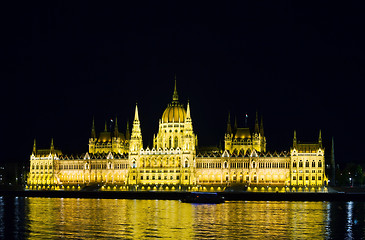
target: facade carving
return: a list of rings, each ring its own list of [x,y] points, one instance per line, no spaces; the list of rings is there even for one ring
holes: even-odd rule
[[[30,168],[27,189],[79,189],[89,186],[98,186],[106,190],[188,190],[223,191],[228,187],[256,191],[322,191],[327,182],[324,170],[325,163],[321,132],[316,143],[299,143],[294,132],[293,145],[289,152],[273,153],[267,152],[262,117],[260,123],[257,114],[253,131],[246,126],[241,128],[235,123],[233,128],[228,116],[227,130],[224,139],[224,149],[209,151],[199,151],[197,137],[193,130],[193,125],[190,110],[190,103],[188,102],[186,108],[179,101],[175,79],[175,85],[172,100],[163,113],[159,123],[159,130],[153,138],[153,146],[144,148],[142,138],[141,125],[138,112],[138,108],[136,104],[134,119],[131,134],[128,126],[125,134],[119,132],[117,119],[115,119],[114,131],[108,131],[106,124],[104,131],[97,136],[93,120],[88,152],[81,155],[65,155],[59,150],[55,149],[52,141],[50,149],[37,150],[35,140],[30,160]]]

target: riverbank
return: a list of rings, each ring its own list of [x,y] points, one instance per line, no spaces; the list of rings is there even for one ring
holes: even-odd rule
[[[11,190],[0,190],[0,196],[21,197],[36,197],[59,198],[95,198],[118,199],[150,199],[173,200],[178,200],[184,198],[189,192],[173,191],[98,191],[33,191]],[[248,192],[218,192],[218,194],[224,197],[228,201],[365,201],[365,192],[352,192],[348,193],[342,192],[316,193],[294,193],[290,192],[284,193],[270,193]]]

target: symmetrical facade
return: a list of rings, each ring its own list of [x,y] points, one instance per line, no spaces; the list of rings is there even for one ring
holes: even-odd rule
[[[317,143],[303,144],[298,142],[294,132],[293,146],[289,152],[275,153],[267,153],[262,116],[260,124],[257,113],[253,132],[248,127],[238,128],[236,122],[232,129],[229,116],[225,138],[224,149],[211,151],[199,151],[195,132],[194,134],[189,101],[186,108],[179,101],[175,79],[175,85],[172,100],[163,113],[159,123],[158,133],[153,138],[153,146],[144,148],[137,104],[131,134],[127,123],[127,130],[125,134],[119,132],[117,118],[113,130],[108,131],[105,123],[105,130],[97,136],[93,120],[88,152],[79,156],[63,155],[61,151],[54,149],[53,140],[50,149],[37,150],[35,141],[30,161],[30,169],[27,188],[32,189],[57,189],[61,188],[70,189],[79,189],[90,186],[98,186],[106,190],[189,190],[220,191],[230,188],[244,189],[250,191],[322,191],[327,183],[327,179],[324,172],[324,151],[320,132]]]

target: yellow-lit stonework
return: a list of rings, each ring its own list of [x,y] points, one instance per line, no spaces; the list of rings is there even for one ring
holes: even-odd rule
[[[60,151],[54,149],[53,140],[50,149],[37,150],[35,141],[30,159],[30,169],[27,189],[54,189],[77,190],[94,186],[103,190],[181,190],[222,191],[228,188],[252,191],[321,191],[328,181],[324,173],[325,159],[320,132],[317,143],[299,143],[294,132],[293,145],[289,152],[275,153],[266,152],[266,140],[264,133],[262,117],[259,125],[258,115],[256,114],[255,128],[252,132],[248,127],[238,128],[236,123],[232,128],[229,117],[223,150],[198,151],[197,136],[194,134],[189,101],[186,108],[179,101],[175,80],[175,86],[171,103],[167,107],[159,121],[159,130],[153,138],[153,146],[144,148],[137,104],[131,134],[128,126],[125,134],[119,132],[117,119],[115,119],[114,130],[108,131],[105,123],[105,130],[97,136],[93,120],[88,152],[79,156],[73,155],[65,155]]]

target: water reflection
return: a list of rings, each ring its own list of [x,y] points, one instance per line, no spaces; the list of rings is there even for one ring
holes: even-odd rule
[[[11,238],[48,239],[62,238],[71,239],[84,239],[88,238],[109,239],[141,239],[150,238],[179,239],[198,239],[227,238],[240,239],[244,238],[255,239],[261,239],[269,236],[275,239],[359,239],[364,238],[365,231],[364,222],[365,204],[353,202],[334,203],[324,202],[229,202],[217,205],[203,205],[183,203],[176,201],[152,200],[79,199],[35,198],[0,198],[0,238],[6,238],[8,234]]]

